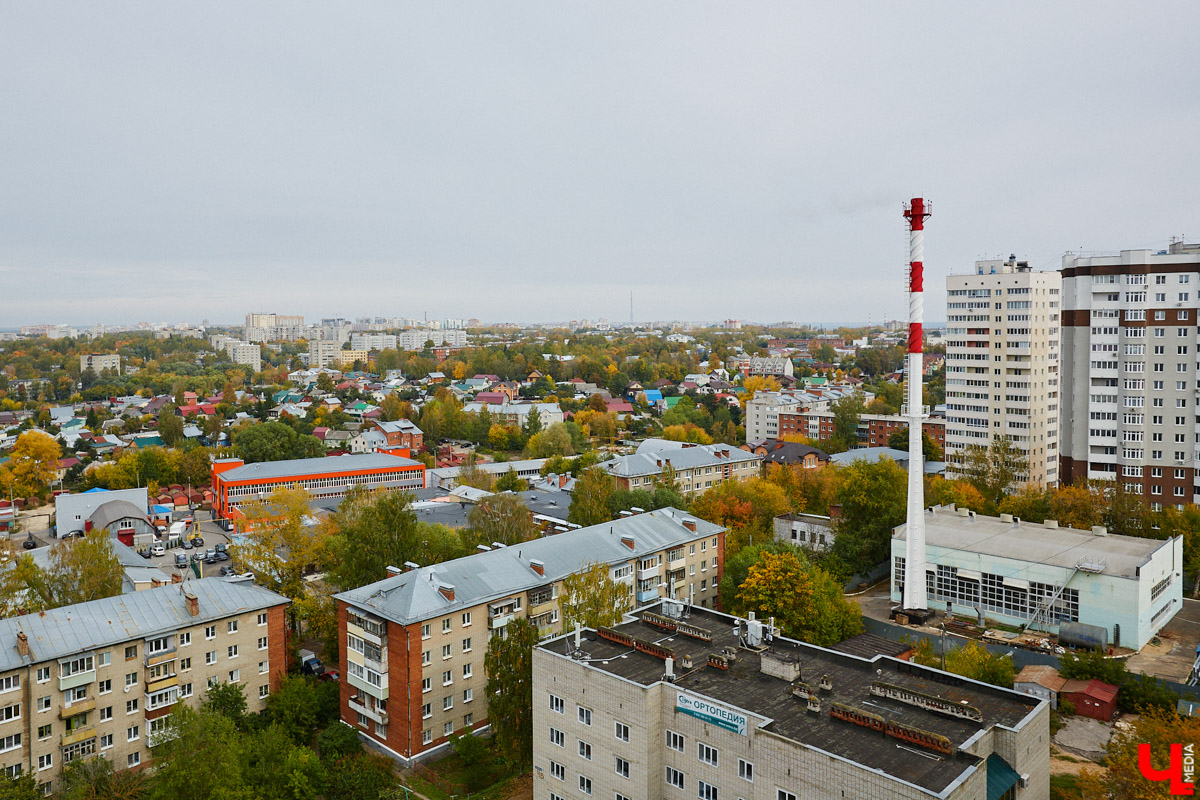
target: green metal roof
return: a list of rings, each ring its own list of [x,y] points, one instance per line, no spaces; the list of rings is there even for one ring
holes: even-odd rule
[[[1005,760],[996,754],[992,754],[987,757],[987,800],[998,800],[1016,784],[1020,776]]]

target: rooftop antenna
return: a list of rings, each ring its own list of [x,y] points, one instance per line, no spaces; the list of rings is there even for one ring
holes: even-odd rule
[[[931,215],[923,198],[912,199],[903,212],[910,224],[910,261],[908,269],[909,325],[907,360],[908,398],[902,414],[908,418],[909,436],[905,577],[902,604],[904,610],[923,620],[928,614],[925,575],[926,568],[923,483],[923,423],[928,411],[923,405],[922,378],[923,324],[923,231],[925,219]]]

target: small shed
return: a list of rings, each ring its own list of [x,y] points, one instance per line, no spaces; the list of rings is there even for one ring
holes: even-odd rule
[[[1060,692],[1060,697],[1074,704],[1076,714],[1097,719],[1106,722],[1111,721],[1116,712],[1116,700],[1119,688],[1096,679],[1089,680],[1067,680]]]
[[[1052,708],[1057,709],[1059,693],[1068,680],[1062,678],[1056,668],[1048,665],[1027,665],[1015,678],[1013,688],[1018,691],[1050,702]]]

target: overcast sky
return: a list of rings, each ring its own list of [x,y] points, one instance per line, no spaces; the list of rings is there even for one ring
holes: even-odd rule
[[[944,274],[969,270],[976,258],[1016,253],[1038,268],[1056,269],[1064,251],[1164,247],[1172,233],[1200,240],[1200,48],[1200,3],[830,3],[576,2],[516,3],[23,3],[0,4],[0,327],[42,322],[237,321],[250,309],[321,316],[389,315],[528,321],[628,317],[631,290],[637,320],[732,318],[826,322],[902,317],[907,238],[900,205],[917,194],[934,203],[926,238],[927,320],[944,320]]]

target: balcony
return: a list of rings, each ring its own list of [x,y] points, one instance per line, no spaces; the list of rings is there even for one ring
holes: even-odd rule
[[[59,712],[59,718],[65,720],[77,715],[87,713],[95,709],[95,700],[90,699],[86,699],[72,703],[61,708]]]
[[[172,647],[167,650],[152,654],[145,655],[144,666],[148,667],[168,661],[173,660],[176,656],[175,648]]]
[[[367,641],[382,647],[385,644],[384,637],[368,629],[356,624],[352,621],[355,617],[349,616],[347,623],[347,632],[357,636]]]
[[[77,672],[65,677],[59,677],[59,690],[63,691],[92,683],[96,678],[96,673],[94,667],[94,669]]]
[[[489,623],[490,628],[494,630],[505,626],[515,618],[515,613],[502,613],[491,616]]]
[[[154,693],[178,685],[178,677],[176,673],[165,675],[153,679],[146,677],[146,694]]]
[[[60,745],[64,747],[86,741],[96,736],[96,732],[94,727],[85,727],[64,734],[61,739]]]
[[[386,725],[388,721],[388,716],[386,712],[367,705],[363,696],[355,694],[350,696],[348,703],[351,710],[360,713],[376,722]]]
[[[639,604],[643,604],[655,601],[659,598],[658,586],[653,587],[655,588],[637,592],[637,600]]]
[[[652,567],[638,569],[637,576],[638,580],[646,580],[658,577],[660,573],[660,567],[656,565]]]

